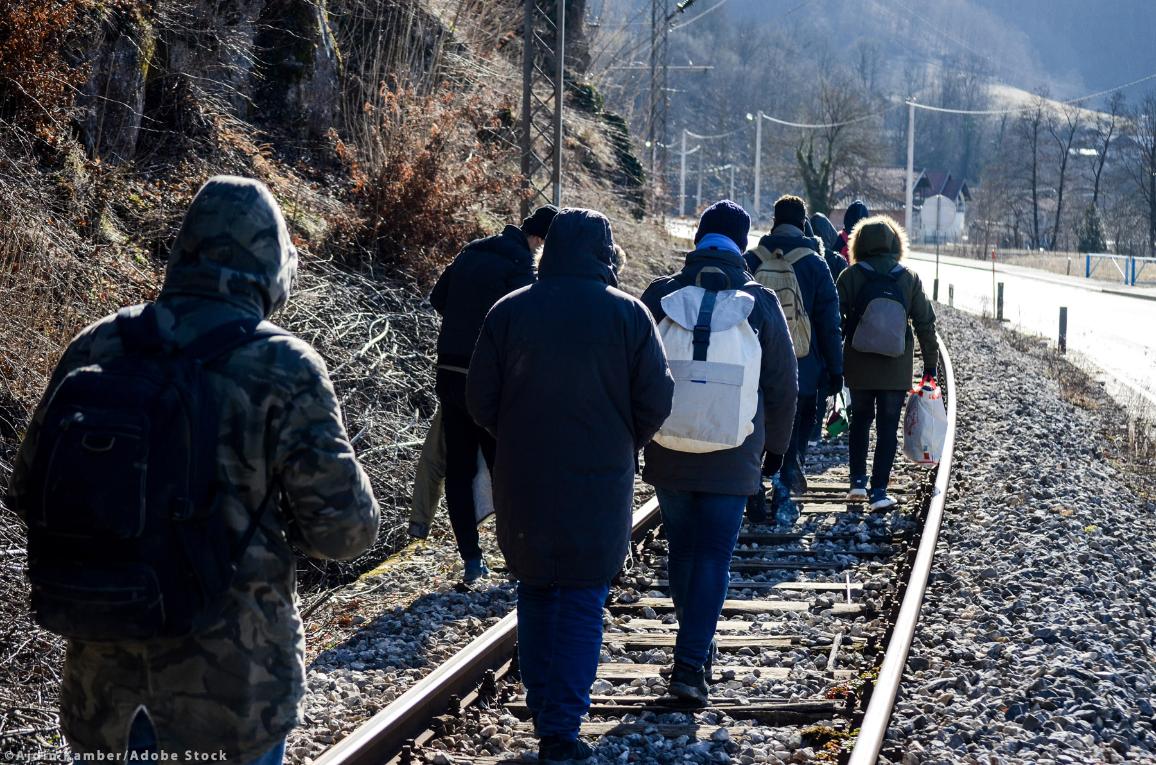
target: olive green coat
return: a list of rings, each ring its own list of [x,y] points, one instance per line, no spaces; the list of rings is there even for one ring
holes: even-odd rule
[[[905,352],[895,358],[853,350],[847,334],[849,316],[856,306],[859,291],[868,280],[862,268],[853,266],[842,271],[836,284],[844,332],[844,373],[847,387],[853,389],[882,390],[909,390],[913,383],[914,335],[918,336],[925,369],[935,368],[939,362],[934,309],[923,288],[918,275],[905,267],[897,277],[900,287],[907,296],[908,318]],[[889,273],[899,261],[895,255],[874,255],[864,260],[879,273]]]

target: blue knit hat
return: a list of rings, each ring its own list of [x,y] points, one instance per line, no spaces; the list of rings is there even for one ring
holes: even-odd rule
[[[729,238],[742,250],[746,251],[751,221],[749,215],[742,207],[733,201],[724,199],[708,207],[702,215],[694,239],[695,244],[699,243],[703,237],[709,234],[720,234]]]

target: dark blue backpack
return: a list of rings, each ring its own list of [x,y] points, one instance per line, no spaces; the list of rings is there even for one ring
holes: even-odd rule
[[[164,343],[151,304],[135,318],[122,311],[115,320],[126,354],[110,362],[73,369],[50,393],[29,476],[30,490],[25,508],[28,527],[28,568],[33,616],[41,627],[69,638],[88,641],[143,640],[191,635],[217,618],[241,556],[256,531],[263,511],[278,494],[272,488],[237,545],[219,512],[221,496],[215,481],[219,409],[206,382],[206,371],[229,352],[252,341],[289,333],[256,319],[228,322],[179,350]]]

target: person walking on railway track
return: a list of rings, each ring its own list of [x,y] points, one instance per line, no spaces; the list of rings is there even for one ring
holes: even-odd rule
[[[843,383],[843,366],[837,297],[829,269],[822,257],[822,246],[818,239],[804,235],[806,209],[804,201],[797,196],[783,195],[774,205],[774,226],[744,258],[756,281],[774,290],[783,307],[798,362],[798,398],[793,433],[780,471],[772,480],[773,493],[771,506],[778,524],[789,526],[797,519],[798,510],[791,498],[792,492],[800,493],[806,490],[805,459],[809,439],[813,429],[818,397],[841,390]]]
[[[839,241],[836,250],[850,263],[849,246],[849,240],[854,227],[862,220],[870,216],[869,209],[865,203],[857,199],[850,204],[844,214],[843,227],[838,234]]]
[[[264,765],[281,762],[286,735],[300,722],[304,692],[304,630],[294,598],[295,557],[289,541],[315,559],[348,559],[363,553],[377,537],[379,509],[343,426],[339,404],[322,358],[306,343],[264,320],[286,301],[298,260],[279,207],[266,187],[255,180],[221,176],[210,179],[194,198],[172,248],[162,290],[155,303],[127,308],[84,329],[68,346],[28,427],[10,484],[11,506],[26,520],[33,612],[39,624],[68,638],[60,694],[60,720],[65,737],[76,755],[120,759],[128,752],[184,761],[187,752]]]
[[[502,298],[487,315],[470,366],[466,392],[470,413],[497,441],[493,476],[499,545],[518,584],[519,663],[528,706],[535,719],[542,762],[587,759],[591,748],[578,739],[580,719],[587,712],[601,648],[603,603],[628,551],[637,449],[645,445],[670,413],[674,384],[651,315],[641,303],[615,288],[613,240],[609,220],[595,211],[565,208],[557,215],[547,235],[536,283]]]
[[[935,312],[917,274],[901,264],[908,247],[905,231],[889,217],[879,216],[863,219],[851,234],[851,266],[841,274],[837,287],[844,330],[844,353],[847,383],[850,390],[850,486],[848,502],[869,502],[871,510],[882,510],[898,503],[886,492],[898,445],[897,429],[906,393],[912,386],[914,358],[914,336],[918,336],[923,362],[923,381],[935,379],[938,361]],[[868,493],[867,455],[872,421],[876,427],[876,445]]]
[[[441,406],[446,451],[445,488],[447,508],[459,551],[464,563],[464,582],[472,582],[489,574],[479,542],[474,494],[474,481],[478,467],[478,450],[482,451],[486,462],[492,465],[494,445],[490,435],[476,425],[466,409],[465,390],[471,356],[486,314],[499,299],[535,280],[534,254],[543,243],[557,210],[553,205],[545,205],[535,210],[520,226],[507,225],[501,233],[468,243],[439,277],[429,297],[430,303],[443,318],[437,344],[436,392]]]
[[[823,246],[823,257],[835,282],[848,265],[847,261],[836,248],[841,246],[839,233],[825,214],[817,212],[808,217],[812,230]],[[817,442],[821,437],[826,418],[828,398],[838,395],[841,391],[829,391],[823,385],[816,399],[816,413],[812,431],[809,438],[810,442]],[[827,379],[825,368],[820,371],[820,380]]]
[[[645,452],[644,480],[655,486],[668,542],[668,573],[679,626],[669,693],[696,707],[706,705],[715,627],[728,591],[730,563],[748,498],[761,487],[762,477],[777,473],[789,444],[797,396],[797,365],[784,314],[774,293],[752,280],[742,259],[751,221],[745,209],[726,199],[704,211],[695,236],[696,247],[677,274],[654,280],[641,297],[659,324],[676,382],[674,411]]]

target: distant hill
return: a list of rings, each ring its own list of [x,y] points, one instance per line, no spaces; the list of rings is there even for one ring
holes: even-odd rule
[[[989,63],[994,79],[1032,92],[1044,85],[1055,97],[1068,98],[1120,84],[1156,71],[1156,0],[1098,0],[1095,4],[1077,0],[730,0],[720,11],[738,18],[774,19],[824,38],[822,42],[837,47],[837,41],[866,38],[886,48],[891,43],[895,57],[925,63],[955,54],[972,54]],[[716,0],[699,0],[685,14],[689,18],[713,6]]]

